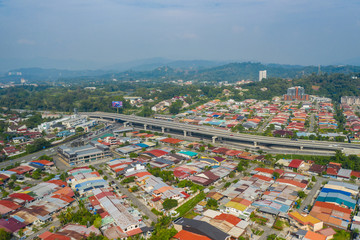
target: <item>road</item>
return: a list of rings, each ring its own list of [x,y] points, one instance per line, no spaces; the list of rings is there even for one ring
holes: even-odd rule
[[[264,231],[264,232],[259,239],[260,240],[266,240],[269,235],[274,234],[278,235],[279,231],[276,230],[267,226],[260,226]]]
[[[285,138],[279,138],[264,136],[253,135],[238,133],[231,133],[227,130],[205,126],[173,122],[164,120],[119,114],[114,113],[96,112],[80,114],[93,118],[99,118],[117,120],[150,126],[162,127],[164,129],[171,129],[179,131],[184,131],[204,135],[211,137],[224,138],[228,141],[248,142],[260,145],[283,146],[283,147],[313,150],[325,150],[329,151],[342,150],[345,148],[353,149],[360,152],[360,145],[345,143],[337,143],[335,148],[333,142],[323,141],[319,141],[301,140],[295,141]]]
[[[56,151],[54,146],[53,148],[49,148],[38,152],[21,157],[13,160],[8,160],[0,163],[0,168],[3,168],[9,165],[14,164],[18,162],[26,161],[30,161],[38,159],[39,157],[43,155],[47,155],[52,156],[50,155],[56,154]]]
[[[259,128],[257,131],[258,133],[262,133],[264,129],[273,118],[275,115],[271,115]]]
[[[53,221],[51,224],[35,233],[34,233],[26,238],[25,240],[30,240],[34,239],[38,236],[45,232],[50,230],[50,228],[54,226],[56,228],[60,227],[61,225],[61,224],[60,220],[56,219],[58,220]],[[78,206],[76,205],[73,211],[75,212],[79,210]]]
[[[110,182],[114,181],[117,186],[119,187],[119,189],[122,193],[123,194],[129,197],[129,198],[132,202],[135,205],[147,216],[148,216],[150,220],[156,223],[157,221],[157,216],[146,206],[135,196],[117,180],[110,175],[105,171],[103,173],[108,177],[108,181]]]
[[[310,116],[310,122],[309,131],[310,133],[313,132],[315,127],[314,128],[315,122],[315,113],[312,113]]]
[[[60,146],[65,145],[70,146],[72,142],[76,141],[80,138],[77,138],[73,140],[72,141],[63,143],[59,145],[51,147],[52,148],[45,149],[41,151],[30,154],[27,155],[13,160],[9,160],[2,162],[0,162],[0,169],[1,169],[9,165],[24,161],[29,162],[27,161],[32,161],[38,159],[40,156],[45,155],[51,156],[57,154],[56,148]],[[105,129],[102,131],[99,130],[99,133],[96,135],[92,136],[91,140],[99,136],[101,136],[112,130],[113,130],[114,127],[109,127],[109,129]]]
[[[322,180],[321,182],[320,178],[317,178],[317,180],[314,185],[310,192],[302,203],[299,210],[301,211],[305,210],[303,209],[310,204],[311,204],[312,200],[314,199],[315,195],[320,188],[322,184]]]
[[[60,227],[60,225],[61,225],[59,220],[55,220],[57,221],[54,221],[49,225],[47,227],[43,228],[39,231],[34,233],[26,238],[25,240],[30,240],[34,239],[38,236],[44,233],[45,232],[50,230],[50,228],[54,226],[55,227]]]

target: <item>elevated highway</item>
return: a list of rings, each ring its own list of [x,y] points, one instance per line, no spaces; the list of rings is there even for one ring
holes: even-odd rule
[[[279,138],[246,134],[238,133],[233,133],[227,130],[206,126],[188,124],[164,120],[129,115],[101,112],[84,112],[80,115],[85,115],[91,118],[122,122],[125,125],[129,124],[130,125],[142,126],[146,130],[148,129],[157,130],[165,133],[173,131],[182,132],[186,136],[201,136],[211,138],[213,142],[220,141],[244,143],[251,144],[255,147],[260,146],[288,148],[292,149],[333,152],[337,150],[345,151],[350,149],[353,152],[360,152],[360,145],[325,141],[297,140],[293,140],[286,138]]]

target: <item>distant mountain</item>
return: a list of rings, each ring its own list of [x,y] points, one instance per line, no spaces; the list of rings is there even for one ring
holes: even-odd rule
[[[267,77],[286,78],[297,78],[310,75],[319,71],[319,66],[313,66],[286,65],[278,64],[265,64],[252,62],[230,63],[224,65],[220,62],[199,60],[187,61],[172,61],[160,58],[125,63],[121,68],[129,70],[84,70],[80,71],[76,70],[45,69],[39,68],[23,68],[11,70],[11,72],[21,72],[23,76],[5,74],[0,78],[0,82],[6,82],[13,81],[19,84],[21,77],[32,82],[51,82],[58,81],[71,83],[92,82],[97,82],[97,83],[109,81],[115,78],[119,81],[134,81],[138,80],[157,81],[169,81],[182,79],[182,80],[202,82],[206,81],[211,82],[218,82],[223,81],[234,82],[246,79],[257,81],[260,70],[267,70]],[[320,66],[320,73],[342,73],[347,74],[360,72],[360,66],[344,65],[332,65],[328,66]],[[141,65],[132,65],[139,63]]]
[[[318,73],[318,66],[307,66],[291,65],[271,64],[267,64],[248,62],[241,63],[231,63],[213,68],[200,70],[192,76],[190,74],[187,78],[193,78],[189,80],[208,81],[225,81],[232,82],[249,79],[249,80],[258,81],[259,71],[263,70],[267,70],[267,77],[290,78],[297,78],[315,73]],[[319,68],[322,73],[342,73],[347,74],[352,73],[356,73],[360,72],[360,66],[355,66],[346,65],[344,66],[323,66]]]
[[[23,59],[11,58],[13,59],[5,58],[0,58],[0,73],[6,73],[12,69],[27,68],[34,68],[55,69],[53,68],[60,69],[74,70],[85,69],[99,69],[101,65],[95,62],[89,61],[67,60],[52,59],[46,58]]]
[[[21,68],[12,70],[0,77],[0,82],[8,82],[13,81],[16,83],[20,82],[20,79],[23,78],[31,82],[49,82],[56,81],[62,78],[70,78],[86,76],[90,77],[103,75],[109,72],[102,70],[83,70],[81,71],[69,70],[51,69],[35,68]],[[16,75],[9,75],[9,73],[15,73],[17,72],[21,72],[22,76]]]
[[[151,59],[146,59],[127,62],[112,65],[104,67],[101,69],[116,71],[125,71],[129,70],[138,71],[150,71],[159,67],[166,66],[185,70],[192,69],[200,69],[213,67],[222,65],[228,62],[201,60],[172,60],[164,58],[149,58]]]

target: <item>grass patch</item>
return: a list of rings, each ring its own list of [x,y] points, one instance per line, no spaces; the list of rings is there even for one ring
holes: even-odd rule
[[[278,221],[277,219],[273,226],[274,229],[278,230],[282,231],[280,230],[284,230],[283,229],[286,224],[285,222],[278,219]]]
[[[268,221],[268,219],[257,215],[253,213],[250,216],[251,221],[255,222],[261,225],[265,225]]]
[[[191,211],[187,213],[183,216],[186,218],[188,218],[192,219],[197,216],[201,214],[199,214],[193,211]]]
[[[156,215],[159,216],[163,215],[163,213],[159,211],[154,208],[152,208],[151,211],[152,212]]]
[[[253,233],[254,234],[260,236],[264,233],[264,230],[255,229],[251,229],[251,230]]]
[[[350,236],[350,232],[343,230],[336,230],[335,229],[336,233],[334,236],[333,240],[344,240],[351,239]]]
[[[196,206],[199,202],[203,200],[205,197],[206,196],[204,192],[200,192],[198,195],[189,200],[185,203],[176,209],[176,210],[179,214],[179,217],[183,216]]]

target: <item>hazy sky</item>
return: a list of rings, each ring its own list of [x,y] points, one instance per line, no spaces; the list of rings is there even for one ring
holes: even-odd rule
[[[86,61],[92,61],[103,65],[153,57],[162,57],[174,59],[240,60],[295,64],[327,64],[338,63],[360,56],[360,0],[188,0],[73,0],[0,0],[0,58],[28,59],[39,58]]]

